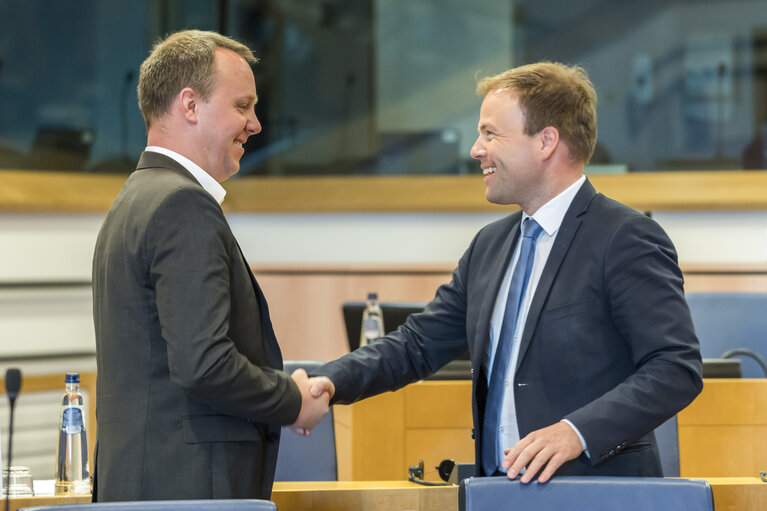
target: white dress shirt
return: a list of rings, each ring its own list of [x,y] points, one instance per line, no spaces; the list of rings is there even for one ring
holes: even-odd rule
[[[144,150],[162,154],[169,157],[183,166],[198,182],[220,205],[223,201],[226,194],[226,190],[209,174],[189,159],[171,150],[157,146],[147,146]]]
[[[586,179],[583,175],[575,182],[533,214],[533,219],[544,229],[536,243],[533,266],[525,293],[520,304],[519,315],[513,334],[513,342],[510,361],[504,386],[498,436],[499,440],[500,459],[504,458],[503,450],[512,447],[520,440],[518,428],[513,387],[513,383],[517,364],[521,337],[524,329],[531,302],[564,216],[576,194]],[[512,274],[519,256],[521,234],[506,272],[497,297],[491,321],[488,372],[488,386],[500,333]],[[582,436],[571,422],[565,421],[572,426],[580,438],[585,450],[586,446]],[[523,213],[522,223],[529,216]]]

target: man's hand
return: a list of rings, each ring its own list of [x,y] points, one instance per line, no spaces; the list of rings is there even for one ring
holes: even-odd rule
[[[312,395],[311,391],[314,379],[310,379],[304,369],[296,369],[291,375],[300,390],[302,399],[300,411],[295,423],[290,426],[291,430],[300,435],[305,436],[309,436],[312,429],[322,420],[329,410],[329,402],[331,395],[327,392],[318,392],[316,396]]]
[[[332,400],[332,398],[335,392],[335,387],[332,381],[328,377],[322,376],[310,378],[311,387],[310,391],[312,396],[317,397],[321,396],[323,393],[327,393]]]
[[[526,471],[519,480],[523,483],[528,483],[545,466],[544,470],[538,478],[538,482],[543,483],[547,482],[562,464],[579,456],[583,450],[579,436],[570,425],[565,422],[559,422],[553,425],[530,433],[510,449],[503,450],[506,455],[502,463],[502,467],[508,470],[507,475],[510,479],[514,479],[524,467]]]

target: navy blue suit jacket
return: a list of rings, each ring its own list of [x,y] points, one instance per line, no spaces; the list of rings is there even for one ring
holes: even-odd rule
[[[577,193],[564,218],[533,297],[522,338],[514,382],[517,417],[521,437],[566,418],[576,426],[587,443],[590,457],[584,455],[563,465],[557,474],[662,476],[652,430],[691,402],[702,388],[699,347],[683,292],[683,280],[673,245],[657,222],[596,192],[588,179]],[[481,467],[480,437],[487,390],[487,366],[491,318],[499,288],[517,240],[522,213],[518,212],[482,228],[461,258],[449,284],[441,286],[422,314],[413,315],[395,332],[378,341],[323,366],[315,373],[329,376],[336,386],[335,403],[349,403],[420,380],[469,349],[473,370],[473,409],[477,467]]]

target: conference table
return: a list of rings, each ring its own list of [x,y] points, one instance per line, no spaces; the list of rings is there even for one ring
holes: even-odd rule
[[[419,485],[408,481],[340,481],[336,482],[275,482],[271,500],[276,503],[279,511],[360,511],[449,511],[458,509],[458,487],[453,485],[436,487]],[[767,509],[767,484],[756,477],[739,477],[735,478],[706,478],[712,486],[715,507],[715,511],[742,511]],[[90,497],[67,497],[40,496],[11,498],[9,510],[14,511],[26,507],[60,504],[90,502]]]

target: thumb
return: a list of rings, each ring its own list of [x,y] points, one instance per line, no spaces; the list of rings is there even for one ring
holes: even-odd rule
[[[321,396],[324,392],[329,391],[328,385],[326,383],[317,381],[310,388],[310,393],[313,397],[317,397]]]

